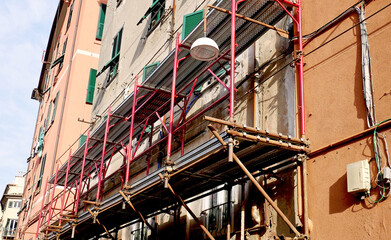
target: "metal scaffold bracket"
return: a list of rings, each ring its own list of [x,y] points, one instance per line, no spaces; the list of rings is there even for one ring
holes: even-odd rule
[[[295,227],[286,216],[273,200],[270,197],[254,177],[248,170],[236,155],[235,153],[232,153],[233,160],[235,161],[244,172],[251,181],[254,184],[264,197],[275,210],[278,214],[289,227],[295,234],[298,237],[304,237]],[[208,127],[214,135],[220,142],[226,150],[228,148],[228,144],[223,140],[217,131],[212,125],[208,125]]]
[[[124,192],[121,189],[119,192],[124,199],[127,204],[133,209],[133,211],[137,213],[142,221],[153,231],[154,229],[150,223],[145,219],[141,212],[138,211],[131,202],[129,196],[126,196]]]
[[[208,237],[209,239],[214,240],[216,240],[215,239],[205,226],[203,224],[197,217],[194,213],[188,206],[180,196],[180,195],[177,194],[168,182],[167,183],[167,187],[171,192],[178,200],[188,212],[200,227]],[[165,180],[164,176],[160,173],[159,172],[159,176],[163,181]]]

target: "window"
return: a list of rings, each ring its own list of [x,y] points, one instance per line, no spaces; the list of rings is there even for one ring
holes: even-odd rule
[[[21,201],[9,201],[8,208],[20,208],[21,206]]]
[[[156,62],[154,63],[153,63],[144,67],[143,70],[143,77],[142,81],[145,81],[154,71],[156,69],[160,63],[161,62]]]
[[[47,117],[45,121],[45,134],[47,130],[49,125],[50,119],[50,115],[52,107],[52,102],[50,102],[47,114]]]
[[[203,20],[204,16],[204,10],[200,10],[186,15],[184,15],[183,20],[183,27],[182,36],[182,40],[189,34],[190,34],[197,25]]]
[[[121,27],[121,29],[116,35],[113,40],[113,45],[111,58],[110,62],[112,63],[110,67],[110,75],[111,79],[109,79],[109,81],[116,76],[118,68],[120,51],[121,46],[122,36],[123,29]]]
[[[68,18],[68,19],[66,30],[67,28],[67,31],[70,26],[71,21],[73,12],[74,0],[70,7]]]
[[[144,227],[142,230],[140,227],[140,229],[132,231],[131,234],[131,240],[147,240],[147,234],[148,228]]]
[[[88,87],[87,92],[86,102],[87,104],[91,104],[93,103],[94,91],[95,87],[96,79],[97,70],[91,68],[90,71]]]
[[[103,33],[104,25],[106,10],[106,4],[101,3],[100,10],[98,24],[97,30],[96,37],[97,40],[101,40],[102,38]]]
[[[7,219],[7,221],[3,232],[4,234],[4,236],[9,237],[14,236],[16,234],[17,224],[17,219]]]
[[[44,135],[43,126],[41,126],[39,131],[38,140],[37,146],[36,150],[39,157],[43,156],[42,155],[42,153],[44,145]]]
[[[62,68],[63,64],[63,62],[64,58],[67,45],[67,42],[68,38],[66,38],[63,45],[62,54],[58,59],[61,59],[59,63],[59,70]]]
[[[228,201],[228,192],[224,192],[223,194],[220,194],[220,199],[218,199],[218,194],[220,193],[214,193],[212,196],[211,201],[211,205],[212,207],[201,212],[201,216],[203,216],[204,221],[209,231],[217,231],[219,232],[223,230],[227,225],[230,218],[229,219],[229,214],[228,209],[230,204],[232,209],[232,202]],[[218,205],[219,202],[224,202],[219,204]]]
[[[144,19],[146,19],[150,14],[151,16],[151,22],[150,20],[148,31],[151,32],[157,25],[161,19],[164,14],[165,8],[165,0],[153,0],[152,3],[152,4],[148,9],[147,11],[137,24],[138,25],[142,23]]]
[[[109,68],[110,70],[110,74],[106,77],[105,84],[107,84],[115,77],[117,73],[120,55],[121,41],[122,43],[122,36],[123,28],[120,29],[120,30],[115,36],[113,40],[111,60],[96,74],[96,78],[97,77],[101,74],[107,69]]]
[[[51,123],[52,123],[54,122],[56,113],[57,105],[59,101],[59,95],[60,91],[58,91],[55,98],[53,102],[54,104],[53,112],[52,114]]]
[[[46,153],[42,158],[40,172],[39,177],[37,183],[37,190],[36,190],[37,192],[41,190],[40,189],[42,184],[42,180],[45,167],[46,157]]]

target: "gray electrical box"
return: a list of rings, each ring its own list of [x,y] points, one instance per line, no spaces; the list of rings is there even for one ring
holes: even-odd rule
[[[354,193],[367,192],[369,191],[371,187],[370,180],[370,172],[369,161],[367,160],[364,160],[353,163],[347,165],[347,189],[349,193]]]

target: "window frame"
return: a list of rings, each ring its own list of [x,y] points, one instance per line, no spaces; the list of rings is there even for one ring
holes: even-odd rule
[[[166,0],[152,0],[153,2],[151,6],[150,19],[148,26],[148,31],[147,36],[153,32],[162,20],[164,16],[165,12],[165,8]],[[154,5],[157,4],[161,4],[160,7],[155,7],[159,9],[156,10]],[[162,3],[162,4],[160,3],[161,1]],[[154,19],[157,18],[156,20]]]

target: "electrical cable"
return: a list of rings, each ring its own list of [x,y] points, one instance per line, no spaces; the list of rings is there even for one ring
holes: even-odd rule
[[[373,133],[373,138],[375,161],[377,166],[378,172],[377,176],[376,177],[376,183],[379,188],[379,193],[381,197],[377,200],[373,200],[370,192],[368,192],[368,196],[371,203],[376,204],[383,200],[386,197],[385,192],[385,187],[382,170],[381,165],[381,161],[379,153],[378,138],[378,134],[377,129],[379,126],[380,125],[386,122],[391,121],[391,118],[390,118],[383,121],[376,125],[376,126]],[[377,182],[381,182],[382,186],[380,186],[377,183]]]
[[[391,6],[391,3],[390,3],[385,6],[369,16],[365,19],[364,20],[359,22],[346,30],[342,32],[336,36],[320,45],[314,49],[307,53],[303,53],[304,57],[305,57],[313,53],[326,45],[331,42],[335,40],[343,35],[352,29],[359,25],[363,22],[369,19],[383,11],[387,8]],[[283,66],[271,75],[261,81],[260,83],[262,83],[268,80],[283,70],[287,67],[294,63],[298,61],[298,59],[293,59],[293,60],[289,62],[285,65]],[[242,97],[246,96],[246,95],[251,93],[257,88],[255,87],[254,87],[246,92]]]

